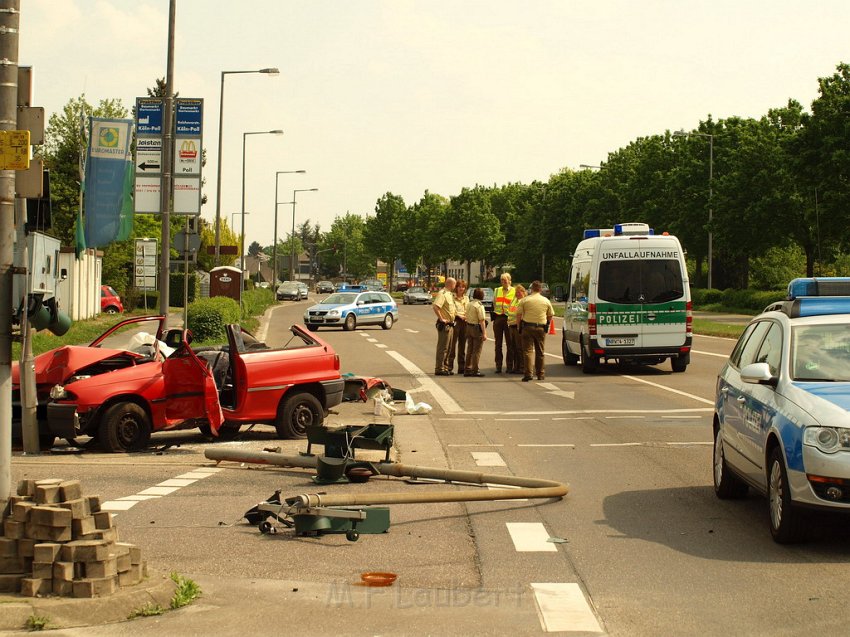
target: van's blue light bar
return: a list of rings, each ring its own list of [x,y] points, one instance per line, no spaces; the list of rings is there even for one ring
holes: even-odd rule
[[[586,229],[584,231],[583,238],[586,239],[600,237],[602,232],[598,229]]]
[[[819,278],[798,278],[791,281],[788,286],[788,291],[787,300],[793,300],[799,297],[850,297],[850,277],[823,277]]]

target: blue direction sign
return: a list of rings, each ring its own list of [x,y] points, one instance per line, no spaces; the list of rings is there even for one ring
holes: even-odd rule
[[[161,98],[137,98],[136,105],[136,131],[137,135],[151,135],[162,136],[163,109],[163,104]]]
[[[176,123],[175,132],[176,136],[201,137],[202,127],[203,99],[176,99],[175,115]]]

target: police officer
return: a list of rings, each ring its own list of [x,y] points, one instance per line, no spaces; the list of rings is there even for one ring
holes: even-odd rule
[[[473,299],[466,308],[466,338],[467,338],[465,367],[464,376],[471,377],[483,377],[484,375],[479,369],[479,361],[483,342],[487,341],[485,311],[481,301],[484,297],[482,288],[476,288],[473,292]]]
[[[437,318],[436,326],[438,335],[435,369],[435,375],[454,375],[449,365],[448,355],[453,336],[453,331],[456,311],[454,297],[454,292],[456,281],[453,277],[448,277],[442,290],[437,293],[432,304],[432,308]]]
[[[540,281],[535,280],[530,285],[530,295],[522,299],[517,307],[517,321],[521,330],[525,361],[523,381],[531,381],[535,372],[538,380],[544,380],[545,376],[544,361],[544,347],[548,324],[553,318],[554,312],[550,300],[540,293],[542,285]]]
[[[511,284],[511,274],[503,273],[500,278],[501,286],[494,290],[494,298],[492,315],[495,346],[495,359],[496,373],[502,373],[503,351],[502,346],[503,338],[507,346],[505,360],[507,373],[511,373],[514,368],[515,353],[508,326],[508,313],[515,297],[515,289]]]
[[[509,373],[525,375],[524,368],[525,370],[524,352],[521,335],[519,331],[516,315],[518,305],[521,299],[526,296],[526,289],[520,284],[515,285],[515,298],[508,311],[508,320],[509,334],[514,347],[514,370]]]

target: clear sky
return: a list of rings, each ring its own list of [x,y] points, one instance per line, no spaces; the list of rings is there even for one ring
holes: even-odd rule
[[[817,95],[817,78],[833,74],[837,63],[850,60],[850,3],[846,0],[712,0],[513,0],[241,0],[177,0],[175,88],[181,96],[205,98],[204,142],[207,152],[204,218],[214,220],[221,71],[279,67],[281,75],[228,75],[225,81],[222,219],[241,209],[243,132],[281,128],[285,136],[247,136],[246,240],[272,244],[275,171],[305,169],[306,175],[282,175],[278,201],[291,202],[293,188],[319,188],[318,192],[298,193],[297,223],[308,218],[326,231],[337,214],[372,214],[376,199],[389,190],[413,204],[426,189],[449,197],[467,186],[543,180],[563,168],[596,163],[637,137],[696,126],[705,117],[758,116],[794,97],[807,108]],[[104,98],[120,98],[129,109],[166,71],[168,0],[21,0],[20,64],[34,66],[34,103],[52,113],[83,92],[92,104]],[[279,236],[284,237],[292,222],[292,206],[280,206]]]

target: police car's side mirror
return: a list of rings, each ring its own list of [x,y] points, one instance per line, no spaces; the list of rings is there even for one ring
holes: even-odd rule
[[[747,365],[741,370],[741,380],[746,383],[755,384],[763,384],[775,386],[777,379],[771,374],[769,364],[761,362]]]

